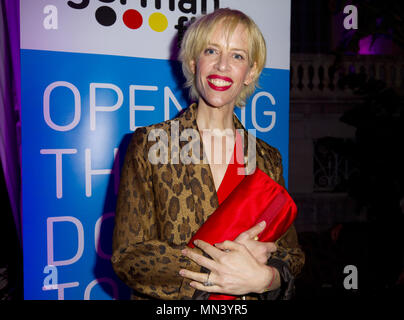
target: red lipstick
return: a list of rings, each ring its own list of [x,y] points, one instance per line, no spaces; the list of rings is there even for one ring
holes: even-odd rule
[[[215,75],[210,75],[207,77],[208,81],[207,81],[209,86],[213,89],[217,91],[224,91],[229,89],[233,83],[233,81],[231,78],[214,74]],[[214,79],[222,80],[230,83],[229,85],[219,86],[218,86],[214,84],[210,81],[208,80],[216,80]]]

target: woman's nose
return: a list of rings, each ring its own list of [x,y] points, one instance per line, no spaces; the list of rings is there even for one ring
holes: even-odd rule
[[[218,57],[217,66],[218,70],[221,71],[226,71],[229,67],[229,61],[228,57],[224,54],[220,54]]]

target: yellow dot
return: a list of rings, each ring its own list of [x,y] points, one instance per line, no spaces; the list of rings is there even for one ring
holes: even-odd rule
[[[152,14],[151,14],[149,18],[149,24],[152,30],[157,31],[155,32],[160,32],[164,31],[167,27],[168,25],[168,21],[166,17],[162,13],[156,12]]]

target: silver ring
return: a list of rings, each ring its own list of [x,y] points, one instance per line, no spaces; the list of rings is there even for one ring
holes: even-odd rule
[[[207,280],[202,284],[205,286],[213,286],[214,284],[214,283],[209,281],[210,273],[208,273]]]

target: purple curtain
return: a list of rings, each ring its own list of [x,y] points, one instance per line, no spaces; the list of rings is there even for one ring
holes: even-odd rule
[[[0,3],[0,157],[4,175],[18,236],[21,242],[21,156],[21,134],[20,111],[20,42],[19,19],[19,0],[1,0]]]

